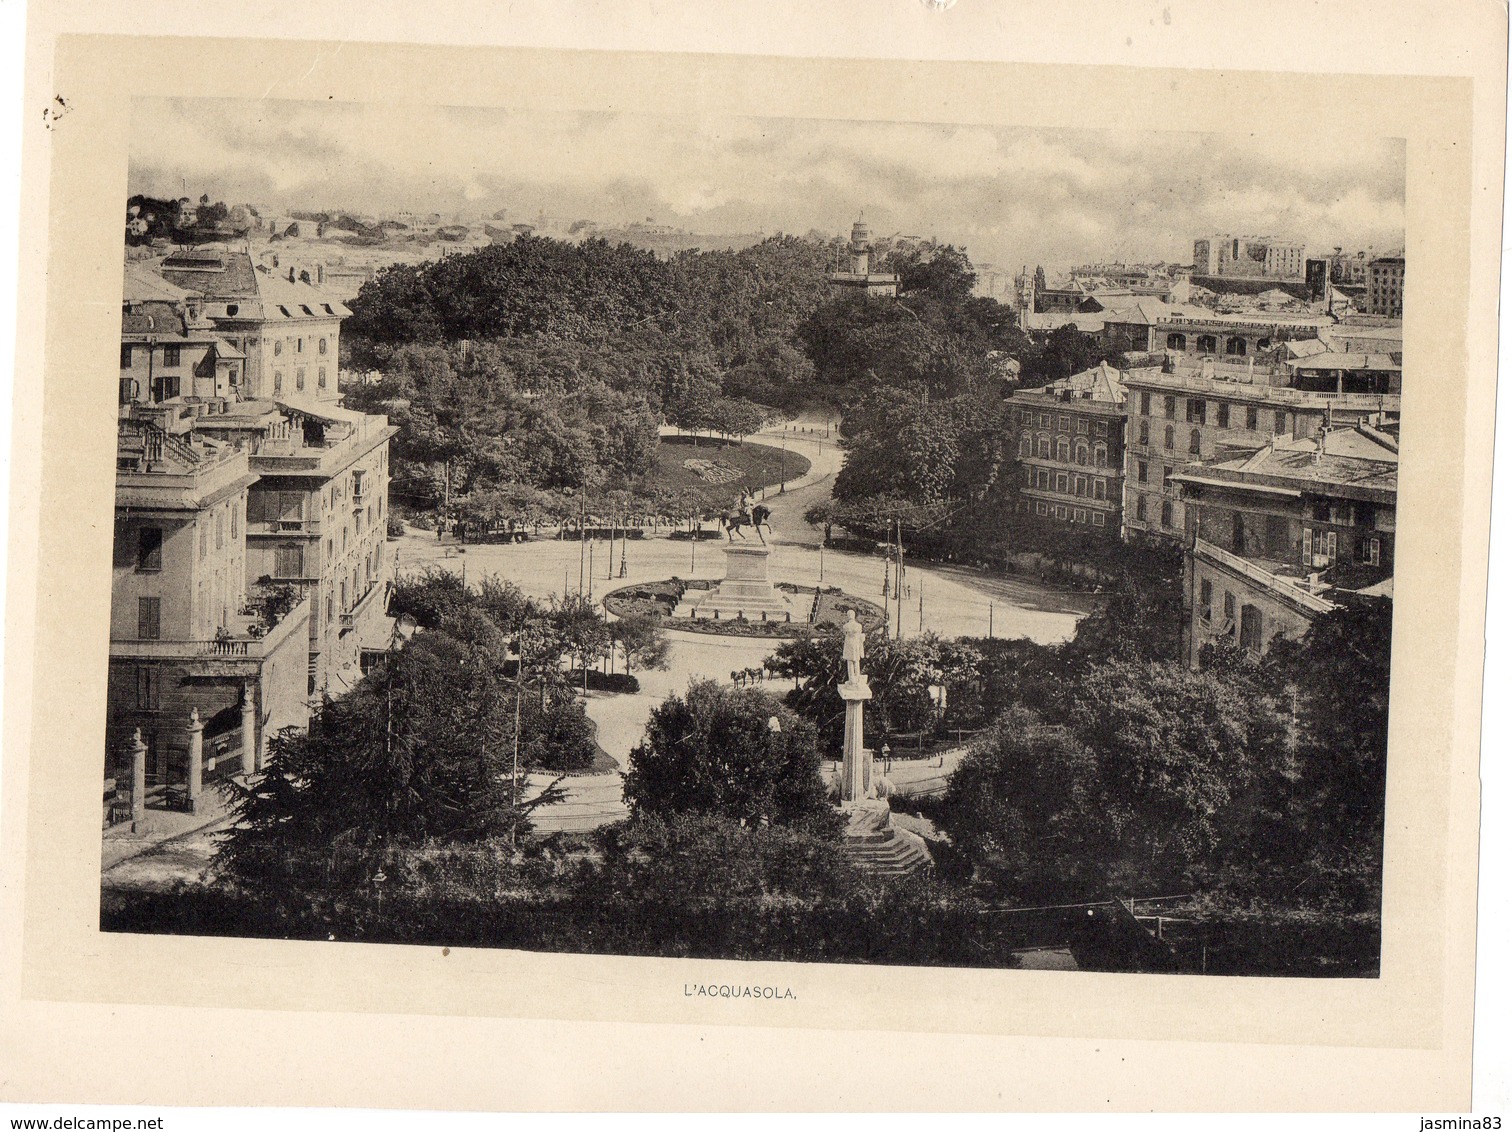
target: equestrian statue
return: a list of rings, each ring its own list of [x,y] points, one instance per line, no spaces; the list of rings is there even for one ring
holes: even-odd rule
[[[719,519],[728,541],[732,543],[736,535],[745,540],[742,528],[748,526],[752,527],[764,546],[766,542],[762,529],[763,525],[770,531],[769,519],[771,512],[764,504],[755,503],[748,492],[742,494],[739,505],[735,508],[728,508],[720,512]]]

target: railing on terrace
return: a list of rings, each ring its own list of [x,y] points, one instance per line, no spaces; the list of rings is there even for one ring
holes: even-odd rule
[[[1247,560],[1198,537],[1194,544],[1195,551],[1249,578],[1275,593],[1316,612],[1325,613],[1337,608],[1333,603],[1316,595],[1287,579],[1277,576]]]
[[[268,638],[252,639],[232,639],[202,640],[112,640],[110,646],[111,656],[141,659],[185,659],[200,658],[259,659],[266,655],[268,648]]]
[[[274,653],[291,634],[296,624],[303,624],[308,616],[308,599],[304,599],[261,638],[236,637],[189,640],[151,640],[111,639],[110,654],[112,658],[172,660],[195,659],[260,660]]]
[[[1179,392],[1208,392],[1232,394],[1254,391],[1270,403],[1321,407],[1328,405],[1336,409],[1348,409],[1400,411],[1401,399],[1400,394],[1329,393],[1301,390],[1286,386],[1271,386],[1260,382],[1248,383],[1241,379],[1209,376],[1191,370],[1170,374],[1152,371],[1127,374],[1125,384],[1148,385]]]

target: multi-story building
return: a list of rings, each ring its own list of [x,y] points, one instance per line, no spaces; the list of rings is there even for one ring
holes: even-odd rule
[[[1333,325],[1334,319],[1326,315],[1292,315],[1277,313],[1234,313],[1184,311],[1159,318],[1149,329],[1148,351],[1180,355],[1188,365],[1203,358],[1241,359],[1259,356],[1287,341],[1313,339]]]
[[[1187,514],[1184,647],[1188,663],[1197,666],[1203,645],[1228,639],[1258,656],[1279,636],[1299,638],[1319,615],[1360,598],[1390,598],[1394,561],[1397,443],[1395,437],[1367,423],[1349,428],[1325,428],[1312,437],[1281,439],[1242,456],[1192,465],[1174,476]]]
[[[1018,490],[1017,511],[1044,519],[1086,526],[1116,538],[1121,528],[1125,401],[1125,389],[1119,371],[1105,364],[1035,390],[1018,390],[1008,399],[1022,479]]]
[[[1194,244],[1194,273],[1199,276],[1218,276],[1288,280],[1302,280],[1305,272],[1305,246],[1299,242],[1278,240],[1270,237],[1217,235],[1195,239]]]
[[[144,401],[156,403],[180,397],[225,397],[234,395],[241,385],[245,358],[241,351],[217,333],[212,322],[205,316],[202,296],[173,285],[139,263],[126,264],[123,289],[119,401],[123,405]]]
[[[241,446],[248,452],[250,469],[258,476],[247,501],[247,577],[296,586],[311,597],[308,676],[310,692],[342,693],[360,678],[362,652],[384,647],[386,594],[394,565],[387,543],[388,442],[397,430],[385,418],[330,405],[302,406],[278,402],[246,402],[195,417],[194,432]]]
[[[302,278],[297,267],[274,270],[265,265],[254,265],[249,253],[207,247],[177,252],[163,261],[158,271],[169,283],[202,296],[202,313],[219,335],[244,355],[246,378],[242,398],[283,398],[332,402],[338,400],[339,322],[351,312],[329,293]]]
[[[897,297],[899,278],[895,273],[873,271],[873,248],[869,226],[859,218],[853,225],[850,240],[845,249],[844,264],[839,264],[826,276],[832,295],[858,294],[870,297]]]
[[[1127,537],[1178,540],[1186,526],[1185,505],[1172,477],[1190,463],[1207,461],[1285,441],[1312,438],[1325,426],[1348,426],[1370,418],[1399,418],[1400,394],[1337,393],[1294,388],[1292,375],[1283,367],[1222,366],[1209,362],[1197,368],[1167,367],[1125,370],[1122,379],[1128,390],[1124,514],[1124,527]]]
[[[1328,281],[1335,284],[1362,285],[1367,282],[1368,266],[1373,256],[1369,250],[1347,252],[1341,247],[1336,246],[1331,253],[1323,257],[1328,266]]]
[[[1399,319],[1403,317],[1403,297],[1405,282],[1405,260],[1402,255],[1377,258],[1370,262],[1366,287],[1366,313]]]
[[[309,605],[302,619],[301,683],[305,696],[319,691],[340,694],[359,679],[363,647],[382,648],[385,635],[385,598],[394,565],[387,547],[388,441],[396,431],[384,417],[347,410],[329,400],[318,378],[281,396],[254,396],[259,378],[232,379],[241,353],[205,325],[257,315],[260,328],[254,336],[265,364],[287,355],[329,356],[334,375],[337,326],[334,321],[289,350],[275,349],[284,323],[236,308],[221,298],[221,315],[205,296],[150,278],[123,308],[123,368],[128,344],[140,354],[146,318],[154,332],[167,327],[180,347],[179,367],[187,373],[206,368],[195,360],[194,349],[226,368],[225,380],[198,377],[174,386],[129,376],[140,367],[162,372],[167,333],[152,342],[155,358],[132,357],[130,370],[122,368],[122,420],[148,421],[162,434],[217,452],[240,452],[249,481],[234,514],[238,550],[237,584],[293,591]],[[228,611],[242,608],[233,591],[218,583],[208,601]]]
[[[268,735],[285,726],[304,726],[308,720],[306,677],[310,604],[301,594],[279,604],[247,583],[248,490],[255,481],[245,450],[193,436],[171,411],[130,409],[119,421],[107,714],[107,777],[117,783],[114,817],[141,822],[150,795],[160,803],[197,807],[205,778],[253,771],[261,766]]]

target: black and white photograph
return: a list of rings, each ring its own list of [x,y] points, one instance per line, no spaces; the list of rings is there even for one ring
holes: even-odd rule
[[[100,861],[102,930],[719,959],[1205,975],[1375,978],[1380,965],[1397,490],[1408,296],[1404,142],[1351,131],[1299,155],[1292,136],[349,103],[142,97],[132,104],[123,234],[117,453]],[[781,997],[783,986],[698,983],[687,994]]]
[[[93,0],[31,0],[27,33],[11,429],[0,786],[0,1096],[18,1118],[190,1114],[377,1122],[395,1113],[722,1112],[1397,1112],[1408,1129],[1497,1105],[1500,1019],[1506,640],[1493,508],[1507,12],[1469,4],[1455,25],[1418,0],[1345,8],[966,0],[514,0],[508,5],[341,5],[100,8]]]

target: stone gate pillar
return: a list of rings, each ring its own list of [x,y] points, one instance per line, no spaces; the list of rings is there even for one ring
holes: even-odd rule
[[[139,832],[145,821],[146,799],[146,766],[147,746],[142,737],[140,728],[136,728],[128,742],[128,748],[131,758],[131,820],[133,832]]]
[[[203,740],[204,724],[199,715],[197,709],[192,709],[187,729],[188,737],[188,762],[187,795],[189,812],[195,813],[199,812],[202,790],[203,762]]]
[[[251,682],[244,686],[241,707],[241,773],[248,776],[254,773],[260,761],[258,757],[257,742],[256,710]]]

